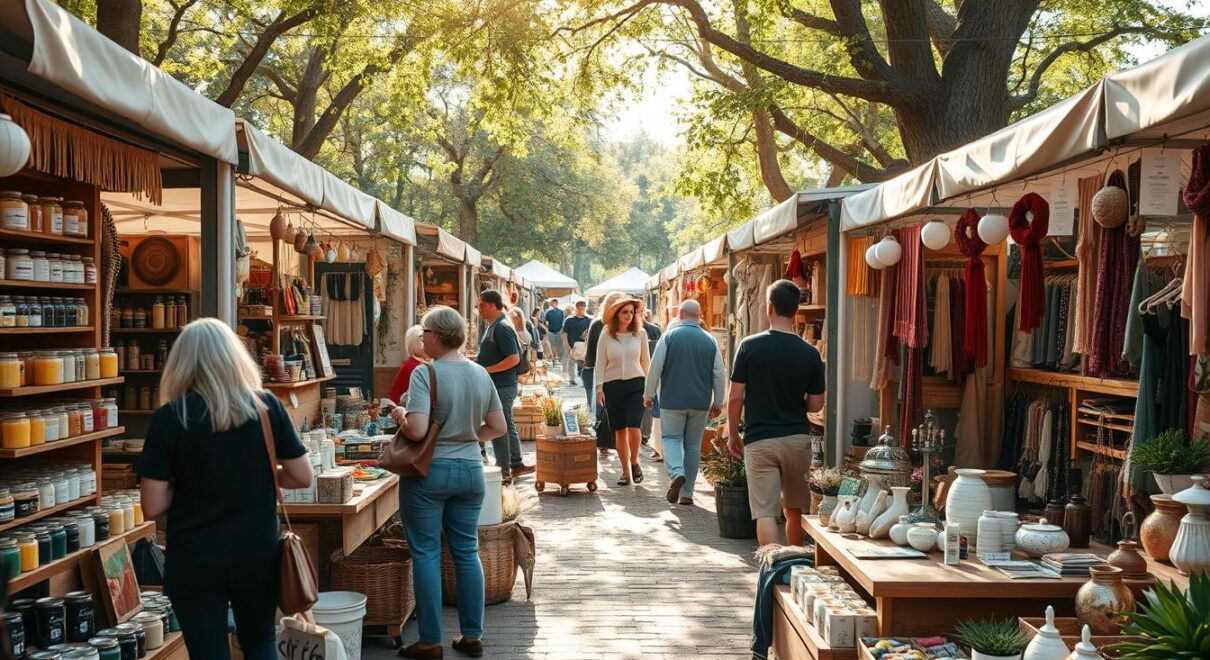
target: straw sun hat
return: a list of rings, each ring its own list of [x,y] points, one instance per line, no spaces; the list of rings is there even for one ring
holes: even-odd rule
[[[614,322],[615,315],[625,306],[631,304],[635,305],[635,312],[636,316],[642,313],[643,305],[641,300],[634,298],[628,298],[624,297],[617,300],[607,307],[603,314],[603,321],[606,326],[611,326]]]

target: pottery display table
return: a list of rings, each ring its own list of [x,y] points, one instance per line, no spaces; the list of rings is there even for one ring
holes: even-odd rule
[[[1057,616],[1073,616],[1076,591],[1088,580],[1082,576],[1055,579],[1011,579],[995,569],[984,565],[973,557],[953,566],[943,565],[941,553],[933,551],[927,559],[858,559],[853,554],[854,547],[867,543],[895,547],[889,540],[874,541],[827,530],[816,516],[804,516],[804,528],[815,543],[815,566],[837,565],[842,576],[863,595],[873,600],[878,614],[879,634],[906,636],[929,635],[951,630],[958,620],[972,618],[1038,617],[1048,605],[1054,605]],[[1188,581],[1172,567],[1148,560],[1149,572],[1165,582],[1175,580],[1182,589]],[[1154,579],[1123,581],[1137,594],[1154,583]],[[1094,543],[1087,551],[1106,557],[1112,550],[1106,546]]]

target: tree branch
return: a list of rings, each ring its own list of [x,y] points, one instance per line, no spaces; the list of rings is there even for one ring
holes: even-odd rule
[[[951,48],[953,35],[956,28],[956,18],[948,13],[938,0],[929,0],[926,4],[926,16],[927,28],[934,47],[943,61],[948,55]]]
[[[1074,41],[1065,43],[1057,47],[1045,57],[1041,61],[1035,69],[1025,92],[1021,94],[1010,96],[1008,100],[1008,112],[1012,112],[1035,100],[1038,95],[1042,79],[1047,70],[1063,55],[1074,52],[1089,52],[1097,47],[1125,34],[1153,34],[1161,31],[1155,26],[1116,26],[1109,31],[1085,41]]]
[[[179,5],[169,2],[174,11],[170,21],[165,39],[158,47],[152,62],[157,67],[162,65],[172,47],[174,46],[178,39],[180,34],[180,25],[185,13],[200,0],[186,0]]]
[[[808,13],[801,10],[788,2],[780,8],[782,15],[809,29],[819,30],[835,36],[847,36],[836,21],[824,18],[817,15]]]
[[[826,161],[843,169],[861,182],[874,182],[886,180],[901,171],[899,168],[878,169],[856,158],[837,147],[826,142],[797,125],[779,106],[770,105],[769,112],[777,129],[784,134],[794,139]]]
[[[259,36],[242,63],[233,74],[227,86],[215,100],[221,105],[231,107],[237,99],[251,77],[258,68],[274,43],[280,36],[293,29],[310,21],[319,15],[322,4],[318,2],[309,6],[293,16],[287,16],[284,10],[274,20]]]
[[[280,94],[279,98],[289,101],[297,96],[297,89],[293,86],[273,67],[263,65],[257,68],[257,73],[265,77],[277,87]]]
[[[831,0],[831,6],[839,29],[836,34],[843,39],[850,63],[863,79],[895,82],[899,80],[897,73],[893,70],[876,46],[871,35],[863,12],[861,0]]]

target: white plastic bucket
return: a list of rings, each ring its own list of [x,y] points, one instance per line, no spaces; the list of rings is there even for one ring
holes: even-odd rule
[[[478,522],[479,526],[490,525],[499,525],[502,521],[502,472],[499,466],[484,466],[485,494]]]
[[[316,624],[334,632],[341,640],[349,660],[360,660],[361,656],[363,620],[366,614],[367,596],[356,592],[337,591],[335,592],[321,592],[313,611]]]

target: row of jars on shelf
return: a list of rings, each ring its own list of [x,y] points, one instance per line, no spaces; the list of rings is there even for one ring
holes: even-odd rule
[[[99,506],[93,506],[58,517],[47,518],[19,527],[0,537],[0,565],[9,579],[34,570],[51,562],[130,530],[144,522],[138,498],[106,498],[110,501]]]
[[[152,385],[136,386],[128,383],[120,392],[121,409],[132,410],[154,410],[159,406],[160,390],[159,385]]]
[[[156,298],[150,309],[128,305],[120,307],[115,306],[111,312],[111,326],[117,328],[132,328],[173,329],[187,325],[189,321],[189,309],[187,300],[184,296],[177,297],[165,296]]]
[[[161,339],[156,342],[156,348],[154,352],[145,352],[139,343],[132,340],[127,344],[120,341],[116,342],[114,348],[120,365],[129,370],[160,370],[166,362],[169,351],[168,341]]]
[[[25,386],[45,386],[112,378],[118,376],[118,355],[113,348],[91,349],[93,348],[37,351],[25,351],[18,353],[0,353],[0,389],[13,389]]]
[[[8,412],[0,416],[0,445],[5,449],[21,449],[60,441],[100,431],[118,426],[118,409],[116,398],[103,398],[59,404],[50,407]]]
[[[14,658],[28,657],[32,660],[136,660],[163,646],[166,633],[181,631],[169,598],[157,592],[143,592],[143,610],[129,621],[106,629],[96,630],[96,612],[91,594],[85,591],[74,591],[60,597],[14,599],[10,605],[12,611],[1,614]]]
[[[23,194],[18,191],[0,191],[0,227],[11,230],[38,232],[49,235],[60,235],[87,238],[89,234],[88,212],[83,201],[73,200],[64,201],[62,197],[41,197],[31,194]]]
[[[0,272],[6,280],[82,284],[95,284],[97,280],[97,268],[92,257],[76,255],[59,254],[21,248],[0,248]]]
[[[0,328],[25,327],[80,327],[90,325],[90,310],[84,298],[50,297],[0,296]]]
[[[7,522],[17,519],[29,517],[49,508],[95,494],[97,490],[97,473],[90,464],[63,464],[56,467],[46,467],[13,474],[0,483],[0,522]]]

